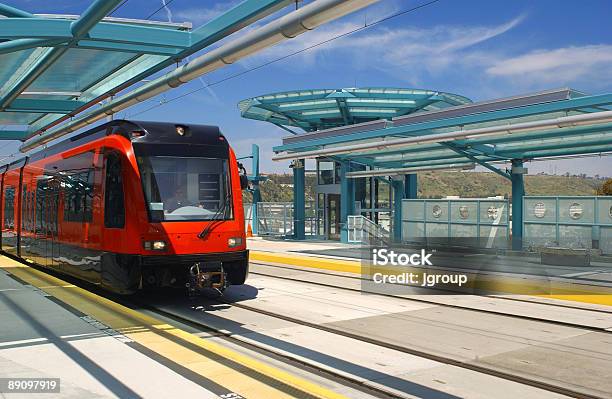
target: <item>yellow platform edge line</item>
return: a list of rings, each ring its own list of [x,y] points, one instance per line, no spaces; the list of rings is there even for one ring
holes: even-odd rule
[[[351,273],[362,275],[363,273],[362,267],[360,262],[320,258],[309,256],[250,250],[250,260],[290,265],[294,266],[326,270]],[[555,286],[550,287],[553,293],[549,294],[531,294],[525,293],[524,295],[569,301],[586,303],[609,306],[612,306],[612,294],[597,292],[595,288],[587,288],[579,290],[575,288],[567,289],[573,285],[560,282],[555,282]],[[504,276],[503,280],[498,280],[494,282],[495,288],[502,291],[502,293],[517,294],[524,292],[532,292],[529,287],[534,286],[522,278],[516,278]]]
[[[70,290],[77,291],[79,295],[94,301],[118,313],[125,314],[145,324],[161,330],[205,350],[229,359],[259,373],[269,376],[276,380],[312,396],[324,399],[346,399],[346,397],[295,375],[264,363],[258,360],[242,354],[213,342],[207,341],[188,332],[167,324],[162,321],[134,310],[79,287],[73,286],[58,278],[26,265],[20,265],[23,267],[10,267],[0,266],[3,269],[35,287],[52,295],[52,288],[62,288],[70,285]],[[56,280],[54,286],[44,286],[39,284],[33,276],[49,280]],[[81,310],[79,301],[67,301],[61,300],[76,309]],[[113,329],[121,330],[121,326],[114,326],[110,323],[106,323]]]
[[[279,253],[255,251],[251,250],[249,253],[250,260],[254,260],[267,262],[287,264],[289,265],[328,270],[352,273],[361,274],[361,263],[357,261],[350,261],[330,259],[318,258],[310,256],[291,255]]]

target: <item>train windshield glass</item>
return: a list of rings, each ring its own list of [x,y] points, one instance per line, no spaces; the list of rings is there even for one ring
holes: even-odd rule
[[[191,157],[163,156],[137,156],[145,197],[147,202],[151,221],[155,222],[170,221],[215,220],[223,220],[232,218],[231,194],[229,182],[229,171],[227,159],[218,159]]]

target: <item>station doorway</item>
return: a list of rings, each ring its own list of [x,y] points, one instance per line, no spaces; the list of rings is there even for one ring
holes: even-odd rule
[[[341,207],[339,194],[327,194],[327,209],[328,213],[327,234],[328,239],[333,240],[340,240]]]

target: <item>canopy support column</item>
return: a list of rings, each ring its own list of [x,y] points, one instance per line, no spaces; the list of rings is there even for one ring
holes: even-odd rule
[[[292,164],[293,174],[293,228],[294,232],[293,237],[297,240],[305,240],[305,160],[297,160]]]
[[[512,166],[511,176],[512,186],[512,250],[522,250],[523,225],[523,199],[525,194],[524,179],[524,175],[526,171],[523,167],[523,161],[520,159],[512,159]]]
[[[252,185],[253,189],[252,194],[253,197],[252,202],[252,230],[253,234],[258,235],[258,218],[257,211],[258,203],[261,202],[261,194],[259,185],[260,181],[259,168],[259,146],[256,144],[252,144],[252,175],[253,173]]]
[[[393,199],[393,216],[392,237],[393,241],[398,243],[402,241],[402,200],[404,197],[405,191],[409,188],[405,187],[404,180],[410,176],[405,176],[405,178],[400,178],[402,176],[392,179]]]
[[[409,174],[405,175],[404,182],[404,198],[409,199],[416,199],[417,197],[418,184],[417,179],[417,173],[412,173],[414,174]]]
[[[340,161],[340,183],[341,187],[340,202],[340,218],[341,238],[341,242],[348,243],[349,236],[348,235],[348,216],[354,214],[355,199],[354,184],[353,179],[347,177],[347,173],[351,171],[351,166],[349,161]]]

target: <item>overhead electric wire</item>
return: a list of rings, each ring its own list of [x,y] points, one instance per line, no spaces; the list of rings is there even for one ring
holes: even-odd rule
[[[130,0],[125,0],[122,2],[113,9],[108,15],[109,17],[111,16],[118,10],[128,2]]]
[[[149,20],[149,19],[160,11],[162,10],[171,4],[174,0],[168,0],[167,2],[157,9],[155,11],[145,18],[145,20]]]
[[[439,2],[441,0],[433,0],[419,5],[393,14],[370,23],[365,22],[364,25],[354,29],[330,38],[296,51],[240,72],[198,88],[161,102],[151,107],[131,115],[130,117],[136,116],[147,112],[200,91],[233,79],[281,61],[323,45],[336,40],[356,33],[398,17]]]

